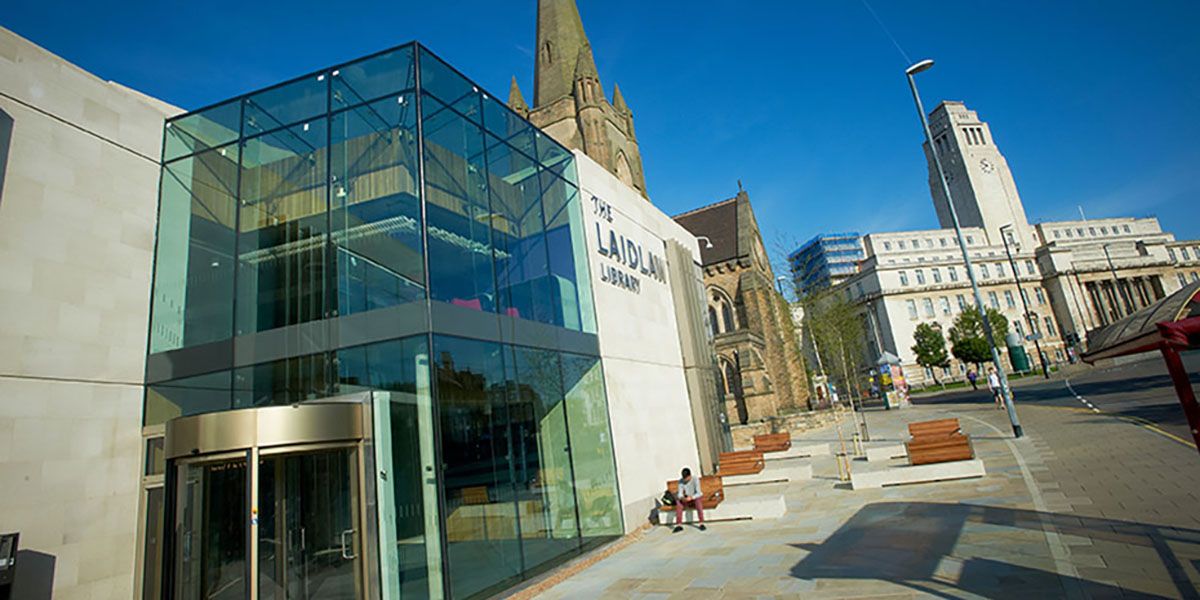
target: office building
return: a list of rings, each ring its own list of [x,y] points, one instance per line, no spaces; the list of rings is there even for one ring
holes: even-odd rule
[[[805,296],[814,292],[836,286],[858,270],[858,264],[865,256],[862,247],[862,236],[856,232],[844,233],[822,234],[813,237],[788,256],[788,260],[794,289],[799,296]]]

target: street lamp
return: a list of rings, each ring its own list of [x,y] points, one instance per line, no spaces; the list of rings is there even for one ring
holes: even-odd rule
[[[1005,231],[1014,228],[1011,222],[1000,227],[999,231],[1004,244],[1005,251],[1011,267],[1019,297],[1020,296],[1025,319],[1029,327],[1030,334],[1033,339],[1045,379],[1049,379],[1050,375],[1045,356],[1042,352],[1039,341],[1040,337],[1039,329],[1029,309],[1027,299],[1020,283],[1019,271],[1009,247],[1009,238]],[[1014,238],[1014,246],[1020,251],[1018,243]]]
[[[955,206],[932,135],[919,93],[915,84],[914,75],[933,67],[933,61],[927,58],[906,69],[906,75],[926,138],[927,143],[937,171],[937,176],[945,196],[976,304],[977,309],[980,314],[985,336],[991,352],[992,362],[997,372],[1008,415],[1015,437],[1020,438],[1023,434],[1015,409],[1013,399],[1006,375],[1000,361],[1000,357],[995,343],[993,331],[979,290]]]
[[[1102,245],[1106,260],[1113,278],[1114,288],[1122,300],[1125,304],[1127,315],[1133,312],[1132,302],[1121,285],[1108,249],[1111,244],[1107,243]]]
[[[704,236],[703,235],[695,237],[698,241],[702,240],[704,243],[704,249],[713,249],[714,246],[711,240],[708,236]]]

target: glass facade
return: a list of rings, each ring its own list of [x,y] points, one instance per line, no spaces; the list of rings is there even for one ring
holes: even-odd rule
[[[150,427],[177,417],[237,409],[294,404],[371,390],[378,465],[388,479],[376,492],[387,524],[379,529],[383,597],[470,597],[493,593],[623,531],[583,234],[580,198],[572,154],[421,46],[410,44],[177,117],[166,124],[153,290],[144,421]],[[274,460],[257,467],[283,490],[342,473],[345,460],[334,455],[316,462]],[[190,576],[215,589],[246,570],[240,562],[211,576],[199,566],[178,563],[174,582]],[[194,466],[195,489],[217,495],[230,468],[213,474]],[[282,577],[291,566],[273,564],[259,568],[260,597],[284,594],[282,584],[264,579],[268,571]],[[345,523],[314,513],[313,529],[340,529]],[[207,517],[196,512],[197,536]]]
[[[800,295],[806,295],[832,286],[858,271],[858,264],[865,256],[861,240],[861,235],[856,232],[848,233],[824,234],[816,236],[789,255],[788,259],[796,291]]]

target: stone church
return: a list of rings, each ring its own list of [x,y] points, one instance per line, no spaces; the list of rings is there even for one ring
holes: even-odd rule
[[[789,412],[811,409],[806,373],[789,307],[775,288],[775,279],[748,196],[740,186],[735,197],[674,216],[677,222],[699,238],[710,324],[726,401],[726,411],[732,423],[747,423]]]
[[[575,0],[539,0],[537,18],[537,45],[533,107],[527,105],[515,77],[512,81],[508,105],[563,145],[581,150],[628,185],[648,197],[640,152],[634,131],[633,116],[619,88],[614,85],[613,100],[609,101],[601,84],[590,44],[584,30]]]

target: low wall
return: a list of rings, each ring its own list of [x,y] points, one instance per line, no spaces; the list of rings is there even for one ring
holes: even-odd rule
[[[770,417],[759,422],[731,427],[732,442],[735,450],[748,449],[753,448],[753,436],[763,434],[788,432],[794,435],[831,425],[835,422],[835,414],[830,408],[822,410]]]

